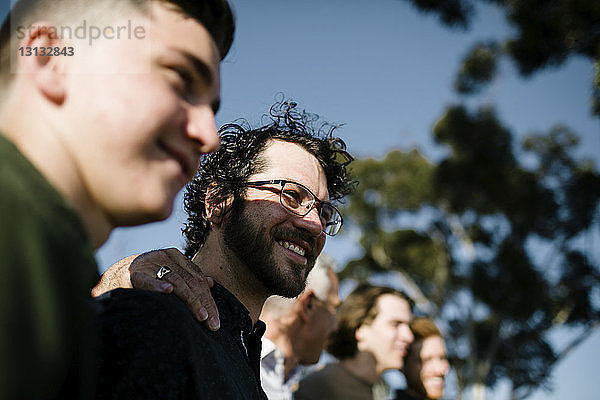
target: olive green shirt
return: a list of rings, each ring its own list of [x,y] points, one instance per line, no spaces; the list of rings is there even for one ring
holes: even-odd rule
[[[76,212],[28,160],[0,133],[0,399],[52,399],[56,398],[83,399],[92,398],[95,386],[96,340],[95,316],[91,309],[90,289],[99,277],[89,236]]]

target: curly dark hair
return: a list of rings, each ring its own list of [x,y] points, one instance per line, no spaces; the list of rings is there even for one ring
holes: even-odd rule
[[[338,328],[330,337],[327,350],[331,355],[341,360],[355,356],[358,351],[358,346],[355,334],[358,329],[363,325],[370,325],[380,312],[376,306],[379,298],[385,294],[389,294],[397,296],[407,301],[411,310],[414,308],[414,301],[402,291],[389,287],[381,286],[376,286],[369,284],[361,284],[351,293],[344,299],[337,312]]]
[[[350,177],[346,167],[353,159],[346,151],[346,145],[342,140],[332,135],[338,126],[322,123],[317,126],[318,115],[296,110],[297,103],[281,100],[272,106],[268,118],[271,122],[257,129],[247,129],[237,124],[226,124],[219,129],[221,145],[217,151],[204,157],[194,179],[188,184],[184,198],[184,207],[188,214],[188,220],[183,230],[186,240],[186,256],[191,257],[199,250],[206,240],[210,228],[205,210],[207,199],[213,205],[233,197],[232,209],[238,206],[244,198],[246,183],[251,176],[264,170],[265,164],[260,157],[270,140],[280,140],[300,145],[318,160],[325,173],[330,200],[334,202],[353,192],[356,183]]]

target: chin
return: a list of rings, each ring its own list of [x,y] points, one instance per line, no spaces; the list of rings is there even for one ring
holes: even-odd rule
[[[172,204],[167,205],[162,205],[159,207],[151,207],[143,209],[137,209],[136,212],[124,213],[121,219],[117,218],[117,222],[114,226],[133,226],[165,220],[171,215],[173,209]]]
[[[439,390],[441,389],[431,388],[433,389],[425,389],[424,392],[426,396],[427,399],[437,400],[443,397],[443,389]]]

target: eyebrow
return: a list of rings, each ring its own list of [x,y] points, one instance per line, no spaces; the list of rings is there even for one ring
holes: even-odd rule
[[[208,66],[201,60],[192,54],[184,50],[180,50],[181,54],[185,57],[188,62],[191,63],[195,71],[198,73],[208,86],[214,85],[215,79],[214,75]],[[217,98],[211,105],[214,114],[216,114],[220,107],[220,98]]]
[[[195,71],[199,73],[204,80],[208,85],[212,85],[214,83],[215,79],[212,72],[208,66],[204,62],[185,50],[180,50],[181,54],[193,65]]]

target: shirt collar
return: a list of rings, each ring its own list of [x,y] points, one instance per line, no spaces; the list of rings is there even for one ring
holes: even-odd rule
[[[231,331],[242,331],[244,335],[255,335],[261,338],[265,331],[266,325],[258,319],[254,327],[248,310],[235,296],[224,287],[215,281],[211,291],[218,309],[222,327]]]

